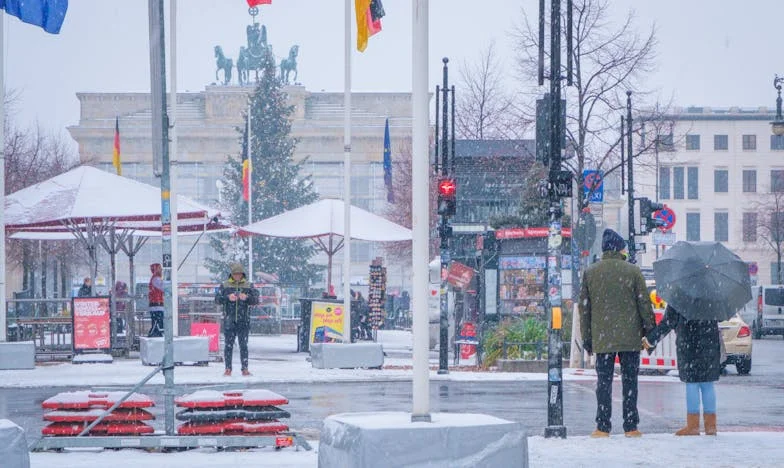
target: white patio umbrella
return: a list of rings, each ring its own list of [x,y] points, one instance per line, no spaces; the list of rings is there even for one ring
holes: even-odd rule
[[[323,199],[312,204],[291,210],[240,228],[238,232],[242,234],[250,234],[286,238],[311,239],[328,257],[328,274],[327,291],[332,284],[332,257],[343,247],[344,229],[344,201],[336,199]],[[351,239],[370,241],[405,241],[413,239],[411,230],[355,206],[350,206]]]

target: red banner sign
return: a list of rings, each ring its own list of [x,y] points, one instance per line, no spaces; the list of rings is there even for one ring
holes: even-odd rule
[[[549,233],[549,229],[546,227],[534,227],[532,228],[512,228],[496,230],[495,235],[496,239],[538,238],[548,237]],[[571,237],[571,228],[566,227],[562,229],[561,234],[564,237]]]
[[[190,336],[206,336],[209,340],[208,344],[209,352],[215,352],[219,351],[220,327],[218,323],[204,322],[206,323],[191,323]]]
[[[73,321],[73,350],[111,350],[111,332],[110,297],[79,297],[72,299]]]
[[[464,289],[468,286],[472,279],[474,274],[474,269],[459,262],[452,261],[448,267],[447,276],[447,282],[460,289]]]

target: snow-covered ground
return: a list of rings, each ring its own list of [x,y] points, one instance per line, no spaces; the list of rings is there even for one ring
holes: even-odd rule
[[[569,437],[565,439],[545,439],[540,436],[529,436],[529,458],[532,467],[685,467],[768,467],[781,466],[784,459],[784,432],[722,432],[716,437],[676,437],[671,434],[645,434],[641,439],[628,439],[619,434],[607,439],[594,439],[584,436]],[[313,369],[305,353],[295,353],[296,341],[293,335],[251,337],[251,377],[234,376],[227,378],[222,376],[223,366],[217,362],[205,367],[178,366],[175,371],[175,382],[184,384],[347,381],[411,380],[411,368],[411,334],[406,332],[381,332],[379,338],[389,356],[383,370],[361,369],[348,370],[330,369]],[[217,452],[208,448],[176,453],[152,453],[131,449],[96,452],[31,453],[32,467],[82,468],[111,466],[115,468],[149,466],[181,467],[185,468],[227,466],[280,467],[317,467],[318,441],[310,441],[313,451],[295,450],[291,448]],[[37,366],[34,370],[0,371],[0,381],[4,387],[20,387],[128,385],[138,382],[153,369],[136,360],[117,359],[113,364],[83,364],[55,363]],[[440,376],[433,370],[429,377],[434,380],[499,381],[545,380],[545,374],[455,371]],[[593,372],[565,369],[564,380],[595,379]],[[641,376],[640,380],[678,381],[676,376]],[[163,376],[156,376],[150,383],[163,384]],[[431,368],[437,365],[437,359],[431,359]]]

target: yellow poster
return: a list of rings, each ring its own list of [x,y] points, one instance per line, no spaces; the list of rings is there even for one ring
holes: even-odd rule
[[[310,328],[310,343],[321,343],[344,342],[344,314],[345,310],[343,304],[339,303],[317,302],[312,302]]]

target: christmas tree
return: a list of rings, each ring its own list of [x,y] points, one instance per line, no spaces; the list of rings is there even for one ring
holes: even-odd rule
[[[262,72],[253,94],[249,98],[251,116],[250,173],[249,185],[252,210],[252,221],[258,221],[315,202],[318,198],[313,188],[310,176],[303,176],[301,172],[304,161],[298,163],[293,160],[295,142],[291,135],[291,117],[294,107],[287,104],[287,97],[277,76],[274,62],[270,55],[263,65]],[[307,263],[316,252],[310,241],[254,236],[252,240],[253,269],[278,275],[283,284],[305,284],[316,277],[322,267]],[[248,225],[248,202],[243,195],[243,162],[247,157],[247,124],[238,129],[240,150],[236,156],[229,155],[224,168],[220,192],[224,213],[228,213],[231,221],[238,226]],[[216,234],[210,241],[215,256],[206,260],[206,265],[216,279],[223,280],[229,272],[229,263],[238,262],[247,265],[247,241],[227,234]]]

